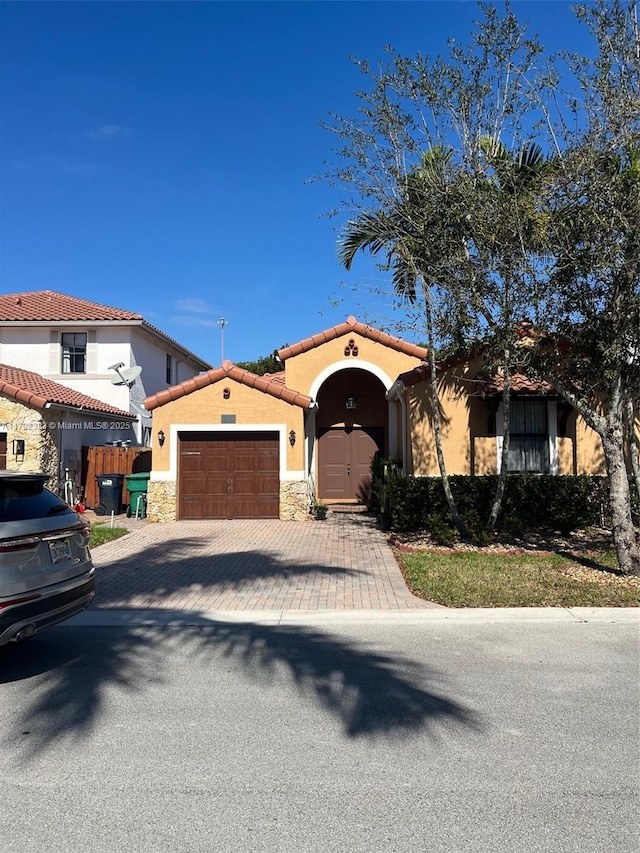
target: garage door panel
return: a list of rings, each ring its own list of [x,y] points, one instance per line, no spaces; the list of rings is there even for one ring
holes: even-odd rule
[[[180,435],[179,506],[179,518],[277,518],[279,514],[279,441],[276,433],[201,433]]]

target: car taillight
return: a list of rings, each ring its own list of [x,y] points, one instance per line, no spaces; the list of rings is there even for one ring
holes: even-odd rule
[[[4,601],[0,601],[0,610],[7,607],[32,601],[42,598],[39,594],[37,594]]]
[[[41,540],[40,537],[24,537],[8,540],[0,540],[0,553],[12,552],[26,550],[34,548],[38,545]]]

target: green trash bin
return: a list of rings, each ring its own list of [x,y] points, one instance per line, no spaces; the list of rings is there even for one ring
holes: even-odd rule
[[[129,493],[129,504],[127,510],[127,517],[146,518],[147,490],[150,477],[150,473],[141,473],[126,475],[125,479],[126,483],[126,487]]]

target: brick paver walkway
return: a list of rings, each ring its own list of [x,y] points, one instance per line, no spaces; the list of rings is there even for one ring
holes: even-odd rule
[[[185,521],[163,524],[132,522],[130,534],[92,551],[97,571],[97,593],[94,608],[166,608],[176,610],[413,610],[431,606],[409,593],[384,534],[378,529],[375,520],[361,513],[330,512],[326,522],[303,522],[268,520]]]

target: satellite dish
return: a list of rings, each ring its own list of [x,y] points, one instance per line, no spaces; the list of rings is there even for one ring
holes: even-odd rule
[[[122,362],[116,365],[113,365],[108,369],[116,371],[116,375],[111,378],[112,384],[120,386],[125,385],[130,388],[132,387],[136,380],[140,375],[142,371],[142,367],[138,365],[126,368]]]

